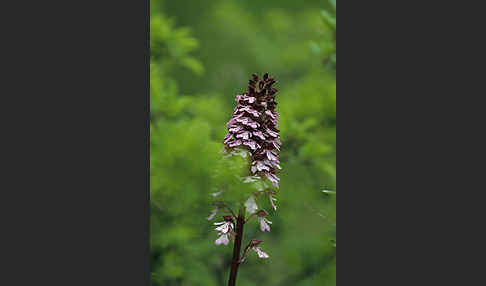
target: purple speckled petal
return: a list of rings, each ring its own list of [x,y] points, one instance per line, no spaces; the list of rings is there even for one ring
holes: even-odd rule
[[[271,225],[271,222],[267,220],[267,219],[263,217],[259,217],[258,220],[259,218],[260,227],[261,231],[265,232],[266,231],[270,231],[270,229],[269,222]]]
[[[243,145],[249,148],[245,150],[252,160],[249,171],[257,177],[266,178],[278,189],[279,178],[275,174],[280,167],[278,159],[278,152],[281,145],[278,127],[278,114],[275,110],[276,105],[275,98],[276,89],[270,86],[275,83],[274,79],[264,75],[260,81],[256,75],[250,80],[247,92],[237,95],[235,99],[237,103],[235,107],[231,119],[227,122],[228,132],[222,142],[226,145],[225,154],[235,154],[233,148]],[[270,198],[272,204],[274,198]],[[271,206],[275,209],[275,205]]]
[[[271,164],[277,168],[280,169],[282,169],[280,165],[274,161],[271,161]]]
[[[261,146],[254,141],[252,140],[247,140],[242,143],[247,146],[248,146],[253,150],[255,150]]]
[[[234,147],[238,146],[242,144],[242,141],[238,139],[239,140],[237,140],[230,142],[229,142],[228,146],[230,147]]]
[[[254,163],[258,171],[267,170],[265,171],[270,171],[270,167],[269,169],[270,164],[268,164],[268,167],[263,161],[257,160],[258,161],[254,161]]]
[[[232,127],[228,129],[230,132],[235,133],[239,132],[239,131],[243,130],[243,127],[239,125]]]
[[[226,144],[232,139],[232,136],[229,132],[225,137],[223,143]]]
[[[241,109],[240,110],[240,111],[244,111],[254,116],[254,117],[258,117],[260,116],[259,112],[255,110],[250,106],[247,106]]]
[[[273,151],[267,150],[266,149],[266,154],[267,158],[271,161],[276,160],[278,160],[277,156],[275,155]]]
[[[265,114],[266,114],[272,118],[272,119],[276,119],[275,115],[271,112],[273,111],[267,110],[266,109]]]
[[[278,188],[278,179],[279,181],[278,177],[277,177],[273,174],[266,172],[265,171],[265,176],[267,177],[274,187]]]
[[[277,120],[273,119],[270,119],[270,121],[275,125],[273,126],[278,127],[278,123]]]
[[[251,137],[251,133],[247,131],[242,131],[244,132],[239,133],[234,137],[239,138],[241,138],[245,140],[249,139]]]
[[[274,139],[273,141],[271,141],[273,145],[275,148],[276,149],[279,151],[280,151],[280,147],[276,142]]]
[[[237,119],[233,118],[226,124],[227,126],[228,127],[229,127],[235,124],[236,122],[236,120]]]
[[[249,122],[247,125],[255,129],[258,128],[259,124],[255,122]]]
[[[267,165],[271,167],[273,166],[279,168],[277,169],[281,169],[280,165],[276,162],[278,162],[278,160],[274,160],[270,161],[265,159],[264,162]]]
[[[265,140],[264,134],[260,131],[258,129],[257,131],[253,131],[253,135],[257,136],[258,137],[263,140]]]
[[[228,236],[227,234],[222,234],[215,242],[216,245],[222,245],[220,244],[227,245],[228,245],[229,241]]]
[[[275,180],[280,181],[280,177],[279,179],[275,174],[270,174]]]
[[[277,199],[272,197],[272,194],[269,194],[269,198],[271,205],[274,210],[277,210],[277,208],[275,204],[274,205],[274,201],[278,200]]]
[[[278,137],[278,133],[275,132],[267,128],[266,129],[267,134],[268,134],[273,137]]]

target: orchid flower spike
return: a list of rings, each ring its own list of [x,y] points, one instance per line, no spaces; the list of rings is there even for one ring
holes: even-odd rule
[[[277,103],[275,100],[275,95],[278,90],[271,86],[276,83],[275,79],[271,78],[266,73],[260,80],[255,73],[250,80],[247,92],[236,96],[235,100],[237,103],[231,118],[227,124],[228,132],[222,141],[225,146],[223,153],[229,154],[234,153],[240,148],[246,148],[250,153],[252,161],[249,170],[251,174],[269,180],[274,187],[278,189],[278,182],[280,179],[276,176],[281,168],[279,164],[278,153],[281,144],[278,126],[278,114],[275,110]]]

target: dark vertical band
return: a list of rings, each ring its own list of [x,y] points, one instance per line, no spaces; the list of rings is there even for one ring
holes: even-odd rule
[[[2,51],[2,83],[1,87],[2,145],[0,190],[1,220],[1,263],[5,266],[0,277],[0,285],[86,285],[149,286],[149,42],[149,0],[113,1],[86,0],[73,2],[54,1],[13,4],[19,7],[1,7],[0,11],[13,17],[4,26],[8,32],[2,32],[2,47],[7,47],[8,51]]]

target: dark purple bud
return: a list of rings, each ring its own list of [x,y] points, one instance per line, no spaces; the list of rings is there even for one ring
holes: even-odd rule
[[[224,221],[226,221],[234,223],[234,220],[232,215],[226,215],[224,216],[223,217]]]
[[[268,215],[268,212],[266,210],[262,209],[260,209],[257,213],[258,216],[264,216]]]
[[[275,83],[277,82],[272,78],[268,80],[267,84],[267,88],[271,89],[269,88]]]
[[[279,138],[278,121],[278,115],[274,110],[276,105],[275,98],[276,89],[268,87],[276,81],[267,74],[263,74],[261,82],[255,73],[249,81],[248,92],[236,96],[237,103],[231,118],[227,124],[228,132],[223,141],[225,146],[226,154],[237,148],[247,148],[250,154],[251,161],[249,173],[257,175],[263,179],[268,179],[277,189],[279,179],[276,175],[279,171],[280,167],[278,159],[278,153],[281,143]],[[258,82],[258,94],[255,86]]]

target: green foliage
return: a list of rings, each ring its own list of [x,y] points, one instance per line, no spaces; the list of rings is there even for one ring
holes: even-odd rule
[[[336,68],[336,0],[329,0],[329,10],[320,10],[321,17],[327,31],[328,32],[323,32],[319,40],[320,41],[312,41],[311,43],[312,51],[316,54],[323,56],[323,62],[325,65],[334,69]]]
[[[324,194],[322,190],[336,190],[335,144],[336,140],[336,91],[334,68],[329,69],[327,46],[335,48],[335,32],[322,16],[323,8],[335,19],[332,3],[306,0],[305,5],[297,5],[297,1],[230,1],[226,0],[202,1],[168,1],[152,0],[151,5],[151,146],[151,234],[151,284],[156,285],[226,285],[232,248],[213,245],[217,236],[213,225],[206,219],[211,210],[212,194],[225,187],[229,190],[227,200],[236,201],[250,191],[234,175],[243,173],[248,163],[245,159],[237,156],[225,160],[220,152],[226,129],[225,124],[231,118],[236,93],[245,91],[249,74],[267,72],[277,78],[277,98],[282,142],[281,161],[282,169],[277,212],[270,211],[269,204],[262,206],[271,212],[269,218],[273,223],[271,233],[260,233],[254,220],[245,226],[245,241],[257,237],[263,240],[262,248],[270,255],[270,259],[262,261],[251,254],[239,270],[237,286],[268,285],[335,285],[335,195]],[[313,53],[312,42],[319,46],[319,53]]]
[[[161,16],[157,16],[153,15],[150,20],[150,42],[151,60],[156,61],[167,71],[178,66],[182,66],[199,75],[203,73],[204,69],[200,62],[188,54],[198,48],[199,42],[191,36],[190,28],[175,28],[173,21]]]

